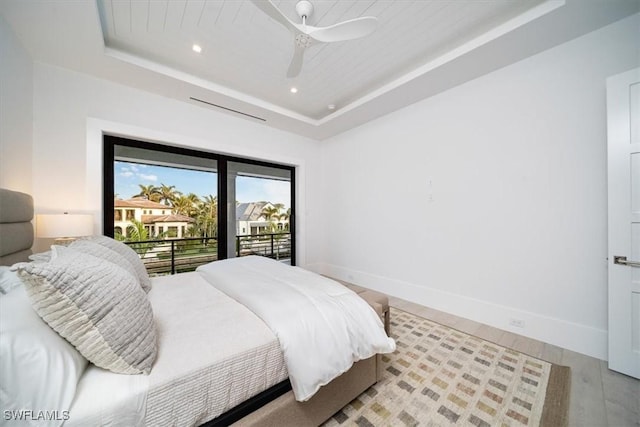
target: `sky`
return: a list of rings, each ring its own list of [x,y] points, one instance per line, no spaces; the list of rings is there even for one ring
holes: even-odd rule
[[[217,196],[217,173],[197,171],[160,166],[147,165],[116,161],[114,165],[115,189],[116,196],[121,199],[131,198],[140,192],[139,184],[159,186],[163,184],[173,187],[184,194],[194,193],[202,199],[208,195]],[[290,207],[290,183],[284,181],[246,177],[237,177],[236,182],[236,201],[243,202],[268,201],[274,203],[282,203],[286,208]]]

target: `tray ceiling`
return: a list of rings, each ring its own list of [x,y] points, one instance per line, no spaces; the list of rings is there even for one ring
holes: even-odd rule
[[[36,59],[75,69],[209,108],[214,108],[314,138],[323,139],[379,116],[619,19],[638,10],[638,0],[587,1],[581,0],[427,0],[409,1],[371,0],[318,0],[313,2],[315,10],[307,23],[316,26],[326,26],[362,16],[376,16],[380,24],[374,33],[361,39],[332,43],[318,43],[307,49],[301,73],[295,78],[285,77],[295,44],[290,32],[247,0],[99,0],[95,2],[2,0],[0,11]],[[295,11],[296,1],[282,0],[273,3],[294,22],[301,22]],[[202,48],[200,54],[191,49],[195,43]]]

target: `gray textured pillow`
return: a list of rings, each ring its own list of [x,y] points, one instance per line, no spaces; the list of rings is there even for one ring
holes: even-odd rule
[[[82,355],[97,366],[122,374],[149,373],[157,354],[157,339],[151,306],[144,292],[133,277],[121,267],[93,256],[65,247],[53,245],[51,249],[51,259],[47,262],[20,263],[14,266],[22,279],[36,311],[52,328],[79,350]]]
[[[110,249],[118,253],[130,263],[135,271],[141,286],[147,293],[151,288],[151,282],[143,262],[135,251],[125,244],[108,237],[100,235],[87,237],[87,238],[81,240],[86,240],[97,243]]]
[[[87,254],[92,255],[96,257],[115,264],[130,273],[135,280],[140,283],[138,275],[132,264],[127,259],[117,252],[109,248],[94,241],[86,239],[79,239],[81,240],[76,240],[67,246],[68,248]],[[148,292],[147,288],[144,292]]]

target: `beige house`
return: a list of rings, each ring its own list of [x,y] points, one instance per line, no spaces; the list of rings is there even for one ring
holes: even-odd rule
[[[194,219],[184,215],[174,214],[171,207],[160,203],[154,202],[142,197],[136,197],[126,200],[116,199],[114,202],[114,232],[128,237],[128,228],[133,225],[132,220],[136,220],[143,223],[150,236],[156,236],[165,233],[165,238],[182,238],[186,236],[186,231],[189,225],[195,221]]]

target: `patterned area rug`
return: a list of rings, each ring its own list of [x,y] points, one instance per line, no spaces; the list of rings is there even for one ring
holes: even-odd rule
[[[570,379],[569,368],[555,365],[391,307],[391,336],[396,340],[397,348],[395,353],[383,356],[384,378],[354,400],[325,423],[325,427],[346,426],[444,426],[457,425],[490,427],[497,426],[567,426]]]

